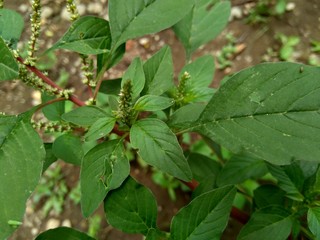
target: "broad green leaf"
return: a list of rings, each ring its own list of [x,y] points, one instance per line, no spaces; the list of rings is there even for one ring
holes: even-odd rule
[[[145,77],[141,60],[139,57],[135,58],[127,69],[122,78],[121,87],[126,81],[130,80],[132,84],[132,96],[133,100],[137,98],[142,90],[143,90],[145,82]]]
[[[165,92],[169,89],[173,87],[173,64],[172,60],[171,49],[167,46],[165,46],[149,59],[145,63],[143,67],[146,79],[145,86],[143,91],[143,95],[149,94],[152,95],[160,95]]]
[[[105,117],[98,119],[89,129],[89,130],[85,135],[86,142],[87,141],[95,140],[105,136],[111,132],[115,124],[115,118],[111,117]]]
[[[5,239],[13,233],[23,218],[26,206],[26,202],[29,197],[37,185],[41,175],[43,162],[45,158],[45,150],[42,142],[40,138],[33,128],[30,122],[30,117],[28,113],[16,116],[0,116],[0,201],[0,207],[1,211],[0,218],[0,239]]]
[[[55,121],[59,121],[61,120],[61,116],[64,112],[65,114],[65,103],[64,101],[60,101],[51,104],[43,108],[42,107],[42,111],[45,116],[48,120]],[[41,97],[43,103],[54,99],[56,98],[45,93],[42,93]]]
[[[318,111],[320,104],[318,100],[320,92],[320,83],[317,79],[320,74],[320,68],[293,63],[280,62],[282,63],[264,63],[244,70],[232,76],[214,95],[201,115],[195,130],[219,143],[235,153],[248,152],[267,161],[278,165],[287,164],[294,160],[320,161],[320,116]]]
[[[104,205],[106,216],[108,223],[114,227],[119,229],[124,232],[131,233],[141,233],[146,235],[150,229],[156,228],[157,212],[157,206],[156,201],[150,190],[142,185],[138,183],[132,178],[128,177],[118,189],[111,191],[106,199]]]
[[[14,57],[1,37],[0,38],[0,81],[9,80],[11,80],[17,78],[19,75],[19,66]]]
[[[221,165],[210,157],[197,153],[190,153],[187,157],[187,159],[193,175],[193,177],[199,184],[196,188],[192,193],[192,198],[202,195],[202,194],[212,190],[217,187],[216,183],[216,179],[219,174],[221,170]]]
[[[213,57],[209,55],[205,55],[188,64],[181,70],[179,78],[180,80],[184,74],[187,73],[190,75],[190,78],[186,80],[185,89],[185,96],[184,102],[202,102],[210,100],[215,90],[215,89],[207,87],[212,83],[215,69],[215,66]]]
[[[301,192],[304,195],[308,198],[312,198],[310,194],[315,196],[320,190],[319,185],[319,181],[317,172],[319,167],[319,163],[315,162],[299,161],[297,163],[303,174],[303,178],[301,179],[304,179],[303,186]]]
[[[271,240],[269,239],[276,240],[280,240],[287,239],[291,231],[292,226],[293,222],[293,218],[290,215],[284,208],[278,207],[268,207],[253,213],[249,221],[241,230],[238,236],[237,240]]]
[[[277,186],[273,185],[263,185],[254,190],[254,202],[258,209],[259,208],[263,208],[268,206],[275,205],[284,206],[285,200],[285,192]]]
[[[164,29],[168,28],[176,23],[185,16],[186,13],[190,11],[193,5],[193,0],[181,0],[177,1],[167,0],[133,0],[128,2],[127,0],[109,0],[109,14],[113,48],[117,47],[121,44],[130,39],[142,36],[147,34],[159,32]]]
[[[318,169],[315,174],[314,190],[314,191],[319,192],[320,192],[320,167],[318,167]]]
[[[104,20],[104,19],[92,16],[84,16],[75,21],[61,39],[52,46],[48,51],[59,49],[64,49],[77,52],[83,54],[99,54],[108,52],[110,48],[111,40],[110,29],[108,21]]]
[[[193,175],[193,178],[198,181],[201,182],[209,176],[213,179],[213,183],[222,167],[217,163],[217,162],[212,159],[211,159],[206,156],[196,153],[192,153],[188,155],[187,159]]]
[[[133,108],[138,111],[157,111],[162,110],[168,108],[174,104],[174,100],[170,98],[160,96],[150,95],[145,95],[138,99]]]
[[[226,186],[228,187],[219,188],[198,196],[185,207],[180,210],[173,219],[171,225],[171,238],[169,239],[176,240],[186,239],[193,240],[198,240],[200,235],[202,239],[220,239],[222,233],[228,223],[229,215],[236,192],[235,188],[231,186]]]
[[[81,165],[81,162],[84,154],[82,148],[82,143],[79,137],[77,137],[69,133],[68,133],[58,137],[54,142],[52,148],[52,150],[55,156],[68,163],[70,163],[76,165]]]
[[[303,175],[305,179],[309,178],[315,175],[319,167],[319,163],[315,162],[303,161],[299,161],[297,162],[300,168],[303,173]]]
[[[222,186],[232,184],[237,184],[241,183],[250,178],[256,178],[261,177],[266,174],[268,170],[265,161],[252,157],[248,155],[243,154],[241,155],[236,155],[231,158],[224,166],[219,175],[217,179],[217,185]]]
[[[101,86],[99,90],[100,93],[102,93],[110,95],[116,95],[118,96],[120,92],[121,88],[121,83],[122,79],[120,78],[116,78],[118,79],[111,79],[103,81],[102,82]]]
[[[269,164],[268,165],[269,172],[278,180],[278,184],[280,188],[284,190],[287,194],[288,197],[294,200],[299,201],[303,201],[304,199],[303,195],[301,193],[304,181],[304,177],[302,171],[298,165],[298,164],[294,163],[293,164],[285,166],[277,166]]]
[[[216,183],[216,176],[212,174],[207,176],[206,176],[201,179],[201,183],[200,181],[199,184],[192,193],[192,199],[193,199],[201,195],[217,188]]]
[[[198,87],[207,87],[212,83],[215,70],[215,66],[214,59],[211,55],[206,55],[196,59],[196,60],[184,66],[179,75],[181,80],[181,76],[186,72],[190,74],[190,78],[187,83],[187,87],[192,89]]]
[[[168,124],[171,128],[173,128],[177,131],[179,131],[179,129],[186,129],[195,124],[206,106],[206,105],[199,103],[195,103],[193,104],[189,104],[182,107],[175,111],[170,117]]]
[[[108,117],[107,113],[105,112],[101,109],[97,107],[93,106],[82,106],[84,107],[79,107],[73,110],[62,115],[62,119],[65,121],[81,126],[90,126],[94,124],[99,119],[104,117]]]
[[[6,42],[11,48],[16,48],[16,46],[20,38],[22,31],[24,27],[24,21],[21,15],[18,13],[12,10],[8,9],[0,9],[0,35]],[[1,46],[0,49],[2,48]]]
[[[312,233],[315,235],[316,239],[319,239],[320,237],[320,207],[312,207],[314,208],[309,208],[308,211],[307,218],[308,222],[308,226]]]
[[[166,233],[160,231],[160,230],[152,228],[152,229],[149,230],[147,235],[146,236],[145,240],[166,240],[168,239],[166,235]]]
[[[68,240],[96,240],[82,232],[76,230],[72,228],[64,227],[59,227],[57,228],[48,230],[44,232],[37,236],[35,240],[55,240],[59,239]]]
[[[122,144],[122,140],[112,140],[98,145],[89,151],[84,157],[82,162],[80,178],[81,190],[81,205],[83,214],[86,218],[94,212],[110,190],[118,188],[127,177],[130,171],[130,165],[125,155],[125,151]]]
[[[231,10],[231,5],[229,1],[201,0],[197,0],[193,9],[180,21],[173,27],[175,33],[183,44],[186,51],[187,58],[189,59],[194,51],[202,45],[212,40],[224,29],[228,22]]]
[[[45,150],[46,152],[46,156],[44,161],[43,166],[42,172],[46,171],[50,165],[56,161],[57,161],[57,157],[54,154],[52,150],[52,145],[54,144],[50,143],[44,143]]]
[[[97,55],[97,76],[101,70],[107,70],[116,65],[120,62],[124,55],[126,50],[126,45],[125,43],[121,45],[113,52],[108,52],[100,54]],[[105,43],[104,47],[102,44],[102,48],[109,49],[110,47],[110,42],[105,42]]]
[[[192,174],[186,159],[185,158],[182,150],[175,136],[165,123],[160,120],[151,118],[141,120],[134,123],[130,131],[130,140],[133,147],[139,149],[138,153],[144,161],[160,170],[180,179],[186,181],[190,181],[192,177]]]

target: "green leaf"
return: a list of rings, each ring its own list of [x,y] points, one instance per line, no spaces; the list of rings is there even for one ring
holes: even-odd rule
[[[214,59],[211,55],[206,55],[196,59],[196,60],[184,66],[179,75],[179,79],[181,79],[182,75],[186,72],[190,73],[190,78],[187,83],[187,88],[194,89],[192,88],[203,87],[208,87],[212,82],[215,70],[215,66]]]
[[[111,79],[103,81],[102,82],[101,86],[99,90],[100,93],[111,95],[116,95],[118,96],[120,92],[121,88],[121,83],[122,79],[120,78],[116,79]]]
[[[157,213],[157,206],[156,201],[150,190],[142,185],[138,183],[132,178],[128,177],[121,186],[121,187],[115,190],[111,191],[107,198],[105,200],[105,210],[106,216],[108,223],[114,227],[119,229],[124,232],[131,233],[141,233],[145,235],[147,234],[149,230],[156,227]]]
[[[222,233],[228,223],[229,215],[236,192],[235,188],[231,186],[226,186],[228,187],[219,188],[198,196],[185,207],[180,210],[173,219],[171,225],[171,239],[174,240],[188,239],[193,240],[199,239],[199,235],[203,239],[220,239]]]
[[[173,27],[175,33],[183,44],[186,51],[187,58],[189,59],[194,51],[202,45],[212,40],[224,29],[228,22],[231,10],[231,5],[229,1],[219,1],[216,3],[218,1],[209,0],[199,0],[195,1],[195,5],[193,9],[180,21]]]
[[[320,117],[319,112],[320,104],[318,100],[320,92],[320,83],[317,79],[320,74],[320,68],[293,63],[265,63],[244,70],[232,76],[214,95],[201,115],[195,130],[219,143],[235,153],[249,152],[258,157],[278,165],[287,164],[294,160],[320,161]]]
[[[264,240],[269,240],[271,239],[276,240],[280,240],[287,239],[291,231],[293,220],[289,213],[283,208],[279,207],[268,207],[253,213],[249,221],[241,230],[238,236],[237,240],[257,240],[255,239]]]
[[[183,152],[175,136],[165,123],[160,120],[156,119],[144,119],[134,123],[130,131],[130,140],[133,147],[139,149],[138,153],[144,161],[160,170],[180,179],[186,181],[190,181],[192,177],[192,174],[187,162],[183,154]]]
[[[58,137],[54,142],[52,148],[52,150],[55,156],[60,159],[68,163],[70,163],[76,165],[81,165],[81,162],[84,154],[82,148],[82,143],[79,137],[77,137],[69,133],[68,133]]]
[[[124,55],[126,50],[126,45],[125,43],[121,45],[113,52],[108,52],[100,54],[97,55],[97,76],[101,70],[107,70],[116,65],[120,62]],[[110,42],[105,42],[105,46],[101,46],[101,48],[109,49],[110,47]]]
[[[133,0],[129,2],[126,0],[109,0],[109,14],[113,48],[117,47],[121,44],[130,39],[152,33],[156,33],[173,25],[183,18],[188,11],[193,7],[193,0],[181,0],[177,1],[165,0]]]
[[[308,209],[307,219],[308,221],[308,226],[312,233],[315,235],[316,239],[319,239],[320,237],[320,207],[313,207]]]
[[[286,200],[285,196],[285,192],[278,187],[279,186],[271,185],[263,185],[254,190],[254,202],[258,209],[259,208],[263,208],[268,206],[275,205],[284,206],[285,200]]]
[[[173,81],[173,64],[172,60],[171,49],[167,46],[165,46],[149,59],[145,63],[143,67],[146,79],[145,86],[143,91],[143,95],[149,94],[152,95],[160,95],[168,90],[174,86]]]
[[[303,172],[302,171],[297,163],[293,163],[293,164],[286,166],[277,166],[269,164],[268,165],[269,172],[278,180],[278,184],[280,188],[284,190],[287,194],[287,197],[297,201],[303,201],[304,198],[301,192],[303,186],[304,180]]]
[[[0,81],[9,80],[11,80],[17,78],[19,75],[19,66],[11,52],[1,37],[0,38]]]
[[[110,190],[118,188],[127,177],[130,171],[130,167],[129,162],[125,155],[125,151],[122,144],[122,140],[112,140],[98,145],[89,151],[84,157],[82,164],[80,177],[81,191],[81,205],[83,214],[86,218],[94,212]]]
[[[261,177],[266,174],[268,170],[265,161],[243,154],[244,155],[236,155],[231,158],[224,166],[219,175],[217,179],[217,185],[222,186],[231,184],[237,184],[241,183],[250,178],[256,178]]]
[[[192,172],[193,177],[199,184],[196,188],[192,193],[192,198],[194,198],[201,195],[202,194],[217,188],[216,180],[218,175],[221,170],[221,166],[218,162],[207,156],[197,153],[190,153],[187,157],[188,162]]]
[[[131,80],[132,86],[132,96],[133,100],[137,98],[142,90],[143,90],[145,82],[145,75],[144,75],[142,63],[140,58],[137,57],[132,61],[130,65],[127,69],[122,78],[121,86],[125,85],[124,84],[127,80]]]
[[[45,116],[48,120],[55,121],[60,121],[61,119],[61,115],[65,113],[65,103],[64,101],[60,101],[51,104],[43,108],[42,107],[42,111]],[[51,96],[45,93],[42,93],[41,98],[42,98],[42,102],[44,103],[54,99],[56,98],[53,96]]]
[[[193,104],[189,104],[182,107],[175,111],[170,117],[168,124],[170,127],[176,129],[177,131],[180,129],[187,129],[194,125],[196,123],[200,116],[206,106],[203,104],[199,103],[195,103]]]
[[[147,234],[145,240],[167,240],[168,238],[166,237],[166,233],[159,231],[161,230],[155,229],[150,229]]]
[[[0,218],[0,239],[5,239],[15,231],[17,225],[11,224],[9,223],[22,222],[27,200],[37,185],[41,175],[43,162],[45,158],[45,152],[43,144],[40,138],[33,128],[30,122],[30,116],[28,113],[23,115],[13,116],[0,116],[0,201],[0,207],[1,211]]]
[[[98,119],[89,129],[89,130],[85,135],[85,137],[86,141],[90,141],[95,140],[101,138],[105,136],[111,132],[114,126],[116,121],[115,118],[111,117],[105,117]]]
[[[92,16],[84,16],[75,21],[61,39],[52,46],[48,51],[59,49],[64,49],[77,52],[83,54],[99,54],[108,52],[110,48],[111,40],[110,29],[108,21],[104,20],[104,19]]]
[[[190,77],[186,82],[185,87],[185,93],[184,102],[188,103],[193,102],[204,102],[209,101],[213,94],[215,89],[207,87],[212,83],[214,74],[215,66],[213,57],[209,55],[200,57],[191,63],[186,65],[181,71],[179,77],[180,80],[185,73],[189,73]]]
[[[107,113],[105,112],[101,109],[97,107],[93,106],[82,106],[84,107],[79,107],[73,110],[62,115],[62,119],[65,121],[81,126],[90,126],[94,124],[99,119],[104,117],[108,117]]]
[[[59,239],[68,240],[95,240],[95,239],[89,236],[84,233],[71,228],[65,227],[59,227],[57,228],[48,230],[44,232],[37,236],[35,240],[55,240]]]
[[[319,192],[320,192],[320,167],[318,167],[318,169],[315,174],[314,190],[314,191]]]
[[[305,180],[306,179],[312,177],[315,175],[318,169],[319,165],[319,163],[315,162],[303,161],[299,161],[297,162],[303,174]]]
[[[8,9],[0,9],[0,35],[8,44],[10,48],[16,48],[18,42],[21,36],[22,31],[24,27],[24,21],[21,15],[18,13],[12,10]],[[1,46],[0,49],[2,48]]]
[[[50,143],[44,143],[45,151],[46,151],[46,155],[43,165],[42,173],[47,170],[50,165],[56,161],[57,161],[57,157],[54,154],[52,150],[52,145],[54,144]]]
[[[221,168],[221,167],[217,162],[212,159],[211,159],[206,156],[196,153],[192,153],[188,155],[187,159],[192,172],[193,176],[194,179],[200,182],[204,181],[209,176],[213,179],[213,183]]]
[[[137,101],[134,106],[134,109],[138,111],[157,111],[162,110],[168,108],[174,104],[174,100],[170,98],[160,96],[150,95],[145,95],[140,98]]]

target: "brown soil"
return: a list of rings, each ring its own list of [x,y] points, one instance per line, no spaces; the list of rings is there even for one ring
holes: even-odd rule
[[[244,18],[238,19],[230,22],[227,28],[218,38],[201,49],[194,55],[209,54],[216,56],[217,52],[226,42],[225,37],[227,32],[232,32],[237,39],[237,44],[246,47],[234,57],[232,66],[224,71],[216,70],[213,86],[217,87],[224,76],[238,71],[244,68],[260,63],[268,47],[279,48],[279,44],[274,37],[276,33],[281,32],[287,35],[296,35],[300,37],[301,41],[296,51],[297,61],[306,63],[310,54],[310,40],[320,40],[320,0],[314,0],[304,1],[300,0],[291,0],[296,6],[293,11],[285,13],[282,17],[270,17],[267,23],[254,26],[246,24]],[[123,60],[116,69],[110,72],[107,77],[113,78],[121,75],[134,57],[139,56],[144,60],[167,43],[172,47],[176,75],[184,64],[185,58],[183,49],[171,30],[165,30],[159,34],[146,37],[147,44],[142,44],[139,39],[127,42],[127,52]],[[35,228],[41,231],[46,230],[48,221],[53,218],[58,220],[60,225],[67,219],[71,221],[71,226],[86,232],[88,225],[88,220],[83,218],[81,214],[80,206],[66,200],[63,213],[59,215],[51,214],[46,218],[41,218],[41,207],[28,211],[23,224],[9,240],[17,240],[34,239]],[[166,190],[154,184],[150,177],[150,171],[141,169],[134,165],[132,173],[139,181],[149,187],[156,197],[159,207],[158,225],[165,230],[169,230],[170,219],[179,209],[189,201],[189,195],[181,191],[177,192],[178,199],[174,202],[171,201]],[[31,107],[34,99],[32,96],[33,90],[19,82],[0,82],[0,111],[10,114],[20,113]],[[62,68],[72,72],[69,85],[77,88],[76,92],[82,99],[86,99],[84,88],[79,82],[79,65],[75,68],[73,63],[78,61],[77,55],[59,51],[58,56],[59,61],[53,70],[49,70],[49,74],[53,79],[57,79]],[[60,37],[69,25],[60,15],[61,6],[64,1],[44,1],[42,2],[53,9],[53,13],[44,24],[46,29],[54,33],[51,38],[44,33],[43,45],[50,45]],[[120,239],[142,239],[141,235],[125,234],[112,228],[103,220],[101,224],[101,230],[99,234],[99,239],[115,240]],[[63,167],[63,173],[69,189],[75,186],[79,175],[79,168],[61,163]],[[230,224],[222,239],[234,239],[242,225],[230,219]],[[28,1],[13,0],[5,2],[9,8],[16,9],[23,4],[27,5]],[[254,2],[256,1],[234,0],[233,5],[243,8],[246,6],[245,2]],[[22,12],[27,21],[29,12]],[[29,34],[27,29],[22,38],[27,38]],[[79,1],[88,6],[89,0]],[[101,207],[97,212],[103,216],[103,211]],[[106,10],[99,14],[105,16]],[[103,2],[97,0],[92,2]],[[29,208],[33,205],[29,203]]]

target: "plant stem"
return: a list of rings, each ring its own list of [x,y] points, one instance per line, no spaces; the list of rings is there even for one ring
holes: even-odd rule
[[[44,74],[38,69],[36,67],[24,64],[24,60],[23,58],[19,56],[17,59],[19,62],[27,67],[29,71],[33,72],[34,74],[40,78],[47,84],[50,86],[55,88],[59,90],[63,90],[62,88],[52,81],[49,77]],[[74,95],[72,93],[69,98],[69,100],[73,102],[75,104],[79,106],[83,106],[86,104]]]
[[[47,106],[56,102],[64,101],[68,100],[66,98],[62,97],[54,99],[53,99],[41,104],[37,106],[36,112]]]
[[[250,217],[247,213],[233,206],[231,210],[230,217],[236,220],[244,225],[245,224],[249,221]]]
[[[98,93],[102,83],[104,74],[107,69],[108,65],[112,58],[113,57],[111,57],[114,52],[115,51],[117,50],[113,48],[115,47],[112,48],[110,50],[110,55],[106,62],[105,63],[102,67],[97,76],[96,77],[95,82],[97,83],[96,86],[93,96],[93,101],[95,101],[97,97]]]
[[[98,93],[102,83],[104,73],[105,73],[107,66],[107,62],[102,68],[98,74],[96,78],[97,85],[96,86],[93,96],[93,100],[96,100]]]
[[[301,232],[303,232],[303,233],[307,238],[308,239],[312,240],[316,239],[305,227],[301,226]]]

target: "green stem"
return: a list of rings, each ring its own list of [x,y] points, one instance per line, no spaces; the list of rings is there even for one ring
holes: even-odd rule
[[[316,239],[305,227],[301,226],[301,232],[303,232],[303,234],[308,238],[306,239],[315,240]]]
[[[102,68],[98,74],[96,78],[96,81],[94,81],[98,83],[97,84],[95,90],[93,94],[93,101],[95,101],[97,97],[98,93],[102,83],[104,74],[107,68],[108,62],[107,62]]]
[[[104,74],[107,69],[108,64],[110,63],[111,57],[114,51],[114,47],[110,49],[110,56],[106,63],[104,65],[101,69],[97,76],[96,77],[95,82],[97,83],[93,96],[93,101],[95,101],[97,97],[98,93],[102,83]]]
[[[37,106],[37,108],[35,112],[36,112],[47,106],[52,104],[56,102],[64,101],[68,100],[66,98],[62,97],[60,98],[58,98],[50,100],[44,103],[41,103],[41,104]]]

